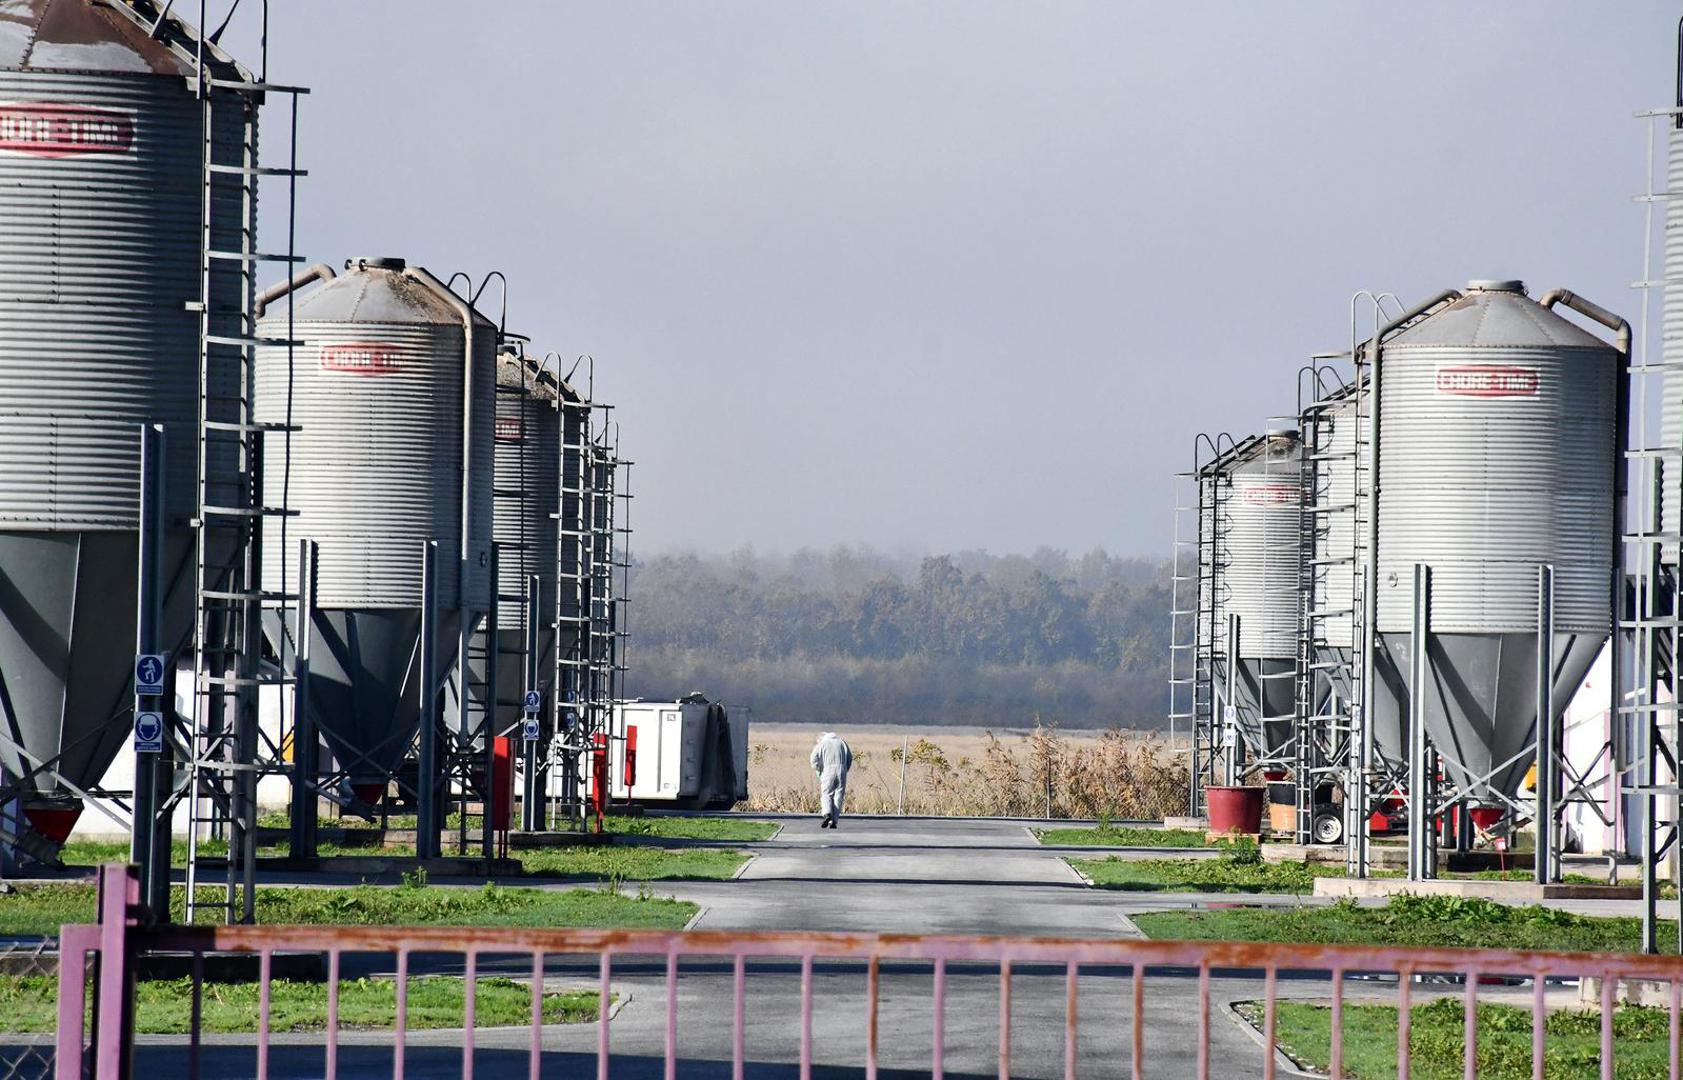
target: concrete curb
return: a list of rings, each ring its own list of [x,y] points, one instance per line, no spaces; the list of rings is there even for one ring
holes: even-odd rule
[[[751,865],[759,856],[757,852],[748,852],[746,858],[731,876],[728,880],[734,881],[740,880]]]
[[[710,907],[706,905],[701,905],[696,912],[686,923],[681,929],[686,932],[696,928],[697,926],[710,911]]]
[[[1117,912],[1117,916],[1123,927],[1121,934],[1123,938],[1134,940],[1150,940],[1126,913]]]
[[[1237,1025],[1266,1053],[1267,1049],[1264,1033],[1238,1011],[1238,1006],[1242,1002],[1228,1002],[1223,1010],[1230,1020]],[[1276,1072],[1282,1072],[1287,1075],[1325,1080],[1326,1073],[1305,1070],[1281,1048],[1276,1044],[1274,1054]]]

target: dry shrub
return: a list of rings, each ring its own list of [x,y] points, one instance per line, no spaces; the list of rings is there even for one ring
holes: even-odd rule
[[[841,732],[855,751],[855,764],[849,779],[847,810],[865,813],[896,813],[902,806],[908,814],[940,816],[997,816],[1155,820],[1186,811],[1187,767],[1184,755],[1172,754],[1163,737],[1118,729],[1070,734],[1049,726],[1039,726],[1025,734],[945,733],[910,738],[885,731]],[[741,808],[761,812],[817,812],[817,786],[808,761],[813,733],[806,729],[757,727],[749,781],[750,795]]]

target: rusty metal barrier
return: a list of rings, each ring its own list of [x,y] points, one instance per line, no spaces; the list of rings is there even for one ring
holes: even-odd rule
[[[326,955],[327,1016],[319,1047],[329,1080],[340,1074],[342,962],[348,957],[387,956],[395,960],[396,997],[390,1075],[403,1078],[409,1041],[407,1006],[412,956],[442,954],[462,957],[461,1076],[475,1076],[475,987],[483,957],[524,957],[532,983],[528,1076],[543,1075],[545,964],[558,957],[593,956],[598,1000],[594,1052],[596,1076],[610,1077],[616,960],[664,961],[664,1077],[672,1080],[680,1071],[678,986],[681,960],[729,965],[731,1075],[744,1078],[748,962],[779,961],[799,971],[798,1076],[813,1075],[814,964],[850,963],[865,969],[863,1076],[876,1080],[880,1068],[879,1005],[885,964],[925,964],[932,974],[932,1075],[939,1080],[946,1070],[948,983],[956,970],[998,979],[998,1076],[1012,1076],[1012,981],[1026,969],[1063,971],[1063,1076],[1078,1075],[1079,975],[1103,970],[1131,989],[1131,1040],[1116,1048],[1115,1069],[1143,1078],[1148,1041],[1184,1040],[1188,1032],[1148,1030],[1145,1020],[1150,982],[1197,985],[1195,1016],[1185,1019],[1196,1041],[1196,1076],[1235,1076],[1234,1061],[1211,1062],[1211,979],[1239,973],[1262,977],[1262,1076],[1277,1075],[1276,1015],[1282,974],[1330,993],[1331,1076],[1344,1076],[1343,1016],[1346,980],[1365,977],[1368,988],[1393,984],[1398,1016],[1397,1074],[1410,1076],[1410,1005],[1421,979],[1449,977],[1464,1002],[1464,1063],[1467,1080],[1476,1077],[1480,988],[1505,977],[1509,988],[1531,982],[1533,1076],[1544,1076],[1547,980],[1599,980],[1601,1076],[1612,1080],[1615,1066],[1614,1011],[1621,981],[1668,991],[1670,1077],[1680,1080],[1680,1005],[1683,1001],[1683,958],[1639,955],[1239,943],[806,933],[353,926],[142,926],[136,879],[126,867],[106,867],[100,872],[99,923],[62,928],[57,1077],[127,1077],[134,1049],[134,964],[145,957],[176,956],[192,966],[193,1024],[184,1044],[188,1076],[202,1076],[201,999],[205,958],[212,953],[255,956],[260,984],[254,1074],[268,1080],[272,1050],[269,987],[276,957],[301,953]]]

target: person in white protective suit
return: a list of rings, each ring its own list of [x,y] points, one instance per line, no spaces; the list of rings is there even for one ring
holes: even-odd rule
[[[848,744],[834,732],[824,732],[819,736],[811,753],[810,761],[819,781],[822,811],[821,828],[838,828],[846,787],[847,776],[852,764],[853,756]]]

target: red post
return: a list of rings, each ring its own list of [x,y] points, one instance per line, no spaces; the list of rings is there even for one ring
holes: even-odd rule
[[[596,832],[600,835],[604,830],[603,818],[606,804],[609,798],[609,743],[607,734],[598,732],[594,737],[594,747],[592,757],[592,787],[591,798],[596,817]]]
[[[511,828],[512,816],[512,793],[513,785],[512,738],[504,736],[495,736],[493,746],[493,762],[491,782],[491,805],[492,827],[495,831],[506,833]]]
[[[630,801],[630,789],[635,785],[637,744],[637,727],[633,725],[626,725],[626,745],[624,769],[624,782],[627,788],[627,797]]]

